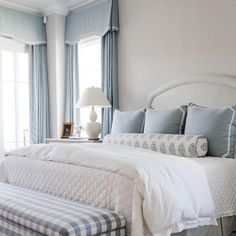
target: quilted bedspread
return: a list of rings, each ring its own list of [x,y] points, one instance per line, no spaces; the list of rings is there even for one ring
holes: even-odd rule
[[[162,154],[142,149],[106,144],[86,144],[76,145],[54,144],[52,145],[34,145],[10,152],[7,157],[1,164],[0,180],[22,187],[48,193],[64,198],[115,211],[126,217],[128,234],[135,236],[144,235],[143,225],[147,225],[151,234],[158,236],[167,236],[173,233],[203,225],[215,225],[214,205],[204,168],[198,163],[189,159]]]

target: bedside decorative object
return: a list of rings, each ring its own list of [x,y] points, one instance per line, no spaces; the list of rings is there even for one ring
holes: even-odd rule
[[[77,138],[81,136],[81,131],[84,130],[83,126],[80,124],[79,124],[75,126],[75,137],[74,135],[75,139],[77,136]]]
[[[63,125],[61,138],[63,139],[67,139],[74,134],[73,133],[74,122],[64,122]]]
[[[94,107],[111,107],[111,105],[107,99],[104,95],[101,89],[97,87],[92,87],[86,89],[80,98],[77,104],[76,105],[77,108],[84,107],[91,107],[91,110],[89,118],[90,118],[90,122],[86,123],[85,130],[87,134],[89,139],[94,140],[98,139],[98,137],[101,131],[101,124],[95,120],[97,120],[97,115],[95,109],[94,111]]]

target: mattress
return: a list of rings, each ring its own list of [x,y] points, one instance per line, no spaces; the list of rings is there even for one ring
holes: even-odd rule
[[[65,163],[57,159],[57,161],[45,161],[44,152],[41,157],[36,159],[27,157],[12,153],[1,165],[2,170],[0,178],[2,181],[25,188],[47,193],[60,197],[115,211],[121,213],[126,217],[128,235],[132,234],[137,235],[132,232],[137,232],[140,228],[134,229],[131,222],[136,222],[136,227],[144,219],[139,219],[143,209],[139,207],[142,205],[142,197],[135,190],[135,182],[130,178],[124,175],[119,175],[115,172],[100,168],[92,168],[85,165],[75,165],[71,163]],[[235,186],[236,175],[235,171],[236,165],[236,161],[230,159],[212,158],[208,157],[199,159],[191,159],[191,162],[196,162],[204,168],[206,174],[213,199],[216,209],[215,213],[217,217],[229,216],[234,215],[236,211]],[[155,153],[156,157],[166,158],[167,155]],[[146,152],[147,157],[151,151],[141,150],[139,152]],[[178,159],[180,163],[182,158],[177,159],[173,156],[173,163]],[[202,183],[195,182],[197,189]],[[146,226],[144,226],[144,231],[149,234]]]

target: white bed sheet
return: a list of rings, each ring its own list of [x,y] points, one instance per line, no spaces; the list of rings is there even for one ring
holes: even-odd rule
[[[200,164],[200,165],[204,167],[211,191],[212,197],[214,201],[215,205],[215,212],[216,218],[219,218],[227,216],[231,216],[236,215],[236,159],[227,158],[213,157],[206,157],[204,158],[194,158],[193,160]]]
[[[10,158],[7,158],[0,167],[4,168],[5,174],[1,177],[2,181],[6,181],[19,186],[43,192],[47,192],[54,195],[80,201],[89,204],[114,210],[123,214],[127,217],[129,234],[131,229],[131,221],[136,223],[132,230],[132,235],[142,235],[142,227],[136,227],[143,220],[139,218],[142,213],[140,206],[142,204],[143,196],[134,192],[135,184],[132,178],[129,178],[125,175],[118,175],[114,172],[99,168],[95,169],[88,166],[84,162],[76,165],[65,165],[62,159],[58,159],[50,162],[40,160],[45,158],[46,150],[38,155],[37,160],[30,158],[20,157],[19,153],[12,153]],[[233,160],[224,160],[217,158],[205,158],[203,159],[193,159],[205,168],[213,198],[216,204],[216,212],[218,217],[223,216],[235,214],[236,203],[235,198],[228,194],[229,190],[235,185],[235,176],[229,173],[235,168]],[[223,166],[227,166],[227,170],[224,171],[224,180],[228,179],[230,183],[227,187],[227,196],[231,198],[231,204],[221,204],[229,201],[222,196],[222,192],[220,187],[215,187],[217,180],[224,185],[224,181],[220,179],[219,174],[223,162]],[[196,188],[200,189],[203,183],[195,181]],[[120,151],[125,147],[119,147],[115,146],[116,151]],[[163,157],[163,154],[155,153],[156,157]],[[138,149],[140,150],[135,149],[139,152],[152,152]],[[173,163],[177,160],[178,157],[173,157]],[[217,169],[217,174],[215,174],[214,169]],[[164,155],[164,159],[170,156]],[[200,195],[205,196],[204,191]],[[182,158],[178,160],[180,163]],[[205,199],[206,203],[209,200]]]

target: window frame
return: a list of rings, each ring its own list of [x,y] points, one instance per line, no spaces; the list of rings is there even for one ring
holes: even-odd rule
[[[92,84],[89,86],[94,86],[102,88],[102,52],[101,47],[102,39],[101,37],[96,35],[92,35],[83,39],[78,42],[78,60],[79,78],[79,84],[81,84],[81,76],[80,71],[81,73],[80,64],[80,55],[81,57],[80,51],[82,46],[91,46],[98,43],[100,44],[100,52],[99,56],[100,64],[99,68],[100,78],[99,86],[96,84]],[[79,117],[75,120],[81,125],[85,125],[81,119],[81,113],[85,108],[79,108],[81,109],[77,109],[77,117]],[[102,122],[102,109],[100,108],[95,108],[96,112],[98,116],[98,122]],[[79,89],[80,96],[82,91],[81,90],[81,86]],[[87,119],[87,123],[89,120],[89,115],[88,115]],[[87,108],[86,115],[89,112]],[[82,135],[85,135],[84,131],[83,133],[82,131]],[[84,89],[86,88],[85,86]],[[91,109],[90,107],[89,109]]]

